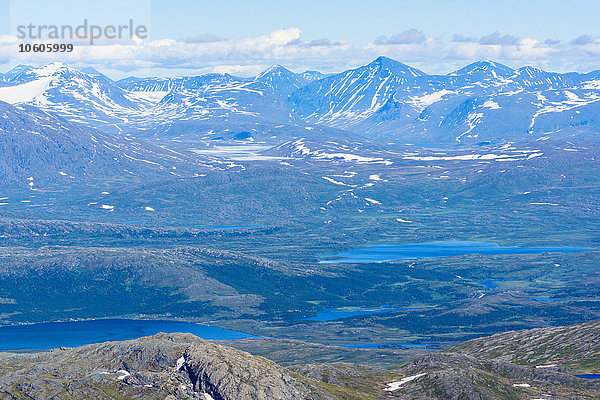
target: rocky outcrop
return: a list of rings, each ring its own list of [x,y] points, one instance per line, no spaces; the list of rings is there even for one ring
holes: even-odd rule
[[[600,398],[600,380],[577,378],[577,373],[600,373],[600,321],[565,327],[538,329],[506,333],[470,341],[453,348],[420,357],[395,369],[389,370],[343,363],[299,365],[285,368],[267,359],[232,348],[205,341],[190,334],[160,334],[135,340],[94,344],[76,348],[63,348],[35,354],[0,353],[0,399],[66,399],[195,400],[372,400],[383,399],[430,400],[517,400],[546,398],[550,400],[588,400]]]
[[[311,391],[302,385],[284,368],[264,358],[252,356],[239,350],[217,345],[208,346],[204,343],[191,345],[185,352],[185,367],[188,372],[195,391],[208,393],[216,400],[234,400],[238,399],[253,400],[281,399],[292,400],[300,400],[313,398],[307,394]]]
[[[5,353],[0,355],[0,399],[146,399],[260,400],[332,400],[341,398],[328,394],[319,383],[295,374],[264,358],[202,340],[190,334],[159,334],[135,340],[94,344],[76,348],[63,348],[35,354],[11,354]]]
[[[555,400],[600,399],[600,380],[581,379],[574,375],[600,372],[600,321],[576,325],[509,332],[469,341],[439,353],[423,356],[396,370],[397,375],[388,382],[388,390],[395,398],[415,400],[497,400],[546,398]]]

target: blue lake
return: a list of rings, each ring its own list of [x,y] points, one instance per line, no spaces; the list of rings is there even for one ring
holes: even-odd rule
[[[350,309],[336,308],[327,308],[319,312],[316,316],[304,318],[306,320],[320,321],[323,322],[352,317],[361,315],[378,314],[387,313],[397,311],[416,310],[421,308],[389,308],[384,305],[384,306],[373,308],[354,308]]]
[[[537,301],[548,302],[552,302],[556,301],[556,299],[548,297],[526,297],[529,299]]]
[[[586,379],[600,379],[600,374],[584,374],[582,375],[577,375],[575,376],[581,378]]]
[[[479,284],[491,290],[495,290],[498,289],[498,284],[495,282],[504,282],[509,280],[507,279],[488,279],[487,281],[483,281],[479,282]]]
[[[494,283],[500,281],[499,279],[494,279],[492,280],[488,280],[479,282],[480,285],[482,285],[491,290],[496,290],[498,287],[498,285]]]
[[[242,229],[249,228],[266,227],[267,225],[252,224],[250,225],[235,225],[213,226],[190,226],[189,228],[203,229],[214,230],[229,230]]]
[[[439,343],[395,343],[391,344],[387,343],[388,344],[358,344],[342,345],[341,347],[361,349],[376,349],[385,348],[385,346],[398,346],[412,348],[410,347],[417,348],[425,348],[429,346],[439,346]]]
[[[332,259],[318,261],[322,263],[366,263],[413,259],[447,257],[472,254],[490,255],[499,254],[535,254],[547,252],[553,252],[572,253],[593,250],[587,247],[507,247],[498,245],[494,243],[469,241],[440,241],[434,242],[417,243],[405,245],[379,245],[347,251],[325,257],[336,257]]]
[[[254,336],[241,332],[189,322],[150,320],[103,319],[84,321],[45,323],[0,327],[0,351],[19,350],[45,350],[60,347],[75,347],[87,344],[108,341],[116,341],[133,339],[162,332],[168,333],[179,332],[190,333],[207,340],[236,340]]]

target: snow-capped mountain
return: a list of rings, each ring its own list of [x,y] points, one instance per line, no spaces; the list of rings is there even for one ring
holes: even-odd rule
[[[197,136],[215,135],[221,137],[223,132],[250,135],[264,131],[264,136],[283,126],[293,131],[312,125],[341,130],[357,135],[407,143],[462,143],[532,139],[583,134],[588,138],[596,138],[595,133],[600,127],[600,72],[559,74],[528,67],[516,69],[491,61],[476,62],[445,75],[430,75],[390,58],[380,57],[365,66],[326,76],[313,71],[296,74],[280,66],[270,68],[253,78],[241,78],[225,74],[216,74],[168,78],[129,78],[115,82],[95,70],[82,71],[57,63],[38,68],[20,65],[0,77],[0,102],[34,106],[47,112],[105,131],[184,136],[191,133]]]
[[[379,57],[368,65],[324,78],[313,82],[293,93],[291,100],[295,113],[310,123],[323,124],[334,127],[348,128],[366,119],[384,107],[398,89],[413,82],[417,77],[425,75],[423,72],[391,59],[384,57]]]
[[[514,70],[504,65],[489,61],[477,62],[446,75],[428,75],[392,60],[381,57],[368,65],[322,79],[292,93],[294,111],[309,122],[346,129],[367,136],[412,143],[466,143],[473,142],[530,139],[558,130],[565,130],[569,134],[600,127],[595,111],[600,105],[600,95],[598,73],[582,74],[573,73],[565,74],[550,73],[529,67]]]
[[[226,74],[211,74],[174,82],[172,89],[162,99],[158,105],[162,117],[166,117],[170,120],[192,120],[205,121],[211,119],[235,123],[241,120],[250,122],[256,120],[286,123],[290,120],[289,110],[286,99],[288,94],[278,91],[289,84],[287,76],[281,79],[274,79],[271,74],[260,76],[255,80],[251,80],[239,78]]]
[[[321,79],[327,76],[327,75],[322,73],[318,71],[309,71],[311,70],[301,73],[300,75],[304,78],[309,82],[310,82]]]
[[[112,130],[119,125],[127,122],[131,114],[141,112],[151,105],[149,101],[123,90],[114,84],[112,80],[99,73],[86,73],[60,63],[54,63],[40,68],[35,68],[27,66],[18,66],[4,75],[2,85],[0,89],[0,100],[12,104],[28,104],[77,122],[93,127],[100,127],[108,130]]]
[[[280,66],[276,66],[265,71],[252,79],[235,77],[228,74],[211,74],[198,76],[174,78],[129,78],[116,82],[121,88],[138,96],[155,98],[159,101],[153,109],[149,126],[154,125],[154,132],[171,135],[178,135],[190,132],[203,132],[210,135],[220,131],[246,131],[266,125],[295,124],[295,119],[291,112],[287,99],[289,94],[308,83],[307,79]]]
[[[296,74],[289,70],[281,66],[277,65],[268,69],[260,74],[255,79],[256,82],[260,82],[271,88],[276,93],[286,96],[309,83],[310,79],[306,78],[303,74]]]

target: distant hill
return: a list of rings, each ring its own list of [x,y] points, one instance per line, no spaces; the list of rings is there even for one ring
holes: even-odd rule
[[[0,101],[0,182],[14,183],[34,189],[38,187],[38,183],[56,183],[65,182],[74,183],[84,178],[90,180],[138,180],[152,176],[154,180],[167,175],[172,175],[173,167],[179,167],[178,173],[189,176],[206,168],[199,157],[192,157],[185,154],[168,150],[147,142],[122,135],[106,133],[40,110],[32,106],[22,105],[13,106]]]

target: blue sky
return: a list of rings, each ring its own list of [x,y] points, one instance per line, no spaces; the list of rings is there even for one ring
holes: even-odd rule
[[[128,75],[185,75],[207,72],[229,72],[249,76],[273,64],[281,64],[294,70],[313,69],[334,72],[364,64],[379,55],[386,55],[432,73],[445,73],[479,59],[492,59],[514,67],[529,65],[561,72],[574,70],[584,72],[600,68],[600,8],[597,1],[587,0],[562,1],[508,0],[494,2],[466,0],[444,1],[356,1],[352,0],[306,1],[204,1],[176,0],[84,1],[0,0],[0,72],[17,63],[41,64],[56,59],[81,66],[91,65],[116,77]],[[130,18],[149,27],[150,36],[142,41],[105,42],[91,46],[75,42],[78,49],[72,54],[60,56],[19,54],[15,51],[19,42],[14,40],[17,25],[36,24],[45,25],[80,24],[85,17],[94,25],[125,24]]]
[[[497,31],[513,35],[543,38],[554,37],[570,40],[583,34],[600,35],[600,8],[597,1],[507,0],[498,1],[448,0],[428,1],[365,1],[339,0],[317,1],[239,1],[217,2],[177,0],[168,2],[152,1],[153,33],[159,37],[198,34],[207,32],[238,39],[292,26],[300,27],[307,37],[313,39],[323,37],[339,40],[346,40],[356,44],[363,44],[380,35],[388,35],[414,28],[431,35],[451,37],[455,33],[480,36]]]

